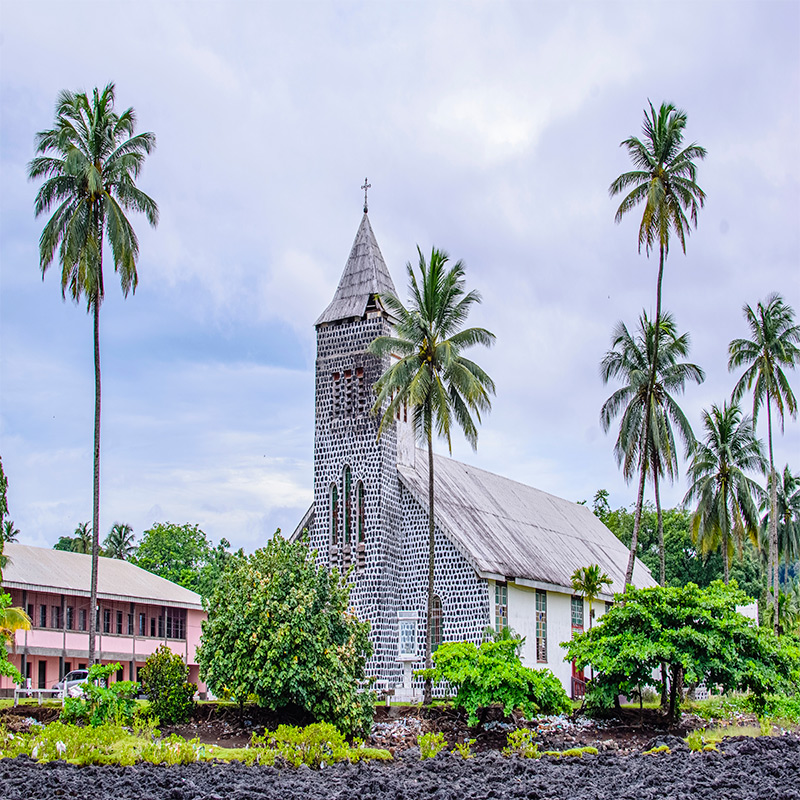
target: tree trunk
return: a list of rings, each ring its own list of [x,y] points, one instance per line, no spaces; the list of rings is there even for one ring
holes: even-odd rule
[[[99,336],[99,316],[100,298],[98,289],[95,295],[93,303],[94,363],[95,379],[95,408],[94,431],[92,539],[92,551],[90,596],[88,666],[95,664],[96,656],[98,567],[99,557],[99,495],[100,473],[100,432],[101,398],[100,349]]]
[[[682,693],[683,679],[683,671],[681,667],[677,665],[672,669],[672,682],[670,694],[670,698],[669,715],[670,721],[674,721],[677,717],[679,707],[680,697]]]
[[[769,534],[770,566],[770,580],[772,584],[773,602],[774,632],[777,636],[779,624],[779,593],[780,589],[779,578],[777,520],[777,478],[774,467],[771,421],[771,400],[769,390],[766,394],[768,421],[768,434],[770,469],[770,499],[769,522],[768,530]]]
[[[434,532],[435,528],[434,511],[434,465],[432,443],[432,431],[429,425],[428,432],[429,502],[429,551],[426,632],[425,669],[432,670],[432,619],[434,584]],[[424,684],[423,699],[423,705],[430,705],[432,701],[432,683],[431,678],[427,677]]]
[[[721,545],[722,549],[723,567],[723,574],[724,584],[728,586],[729,580],[729,533],[724,530],[722,537],[722,541]]]
[[[625,587],[631,584],[635,560],[636,550],[641,522],[641,507],[644,490],[644,482],[646,462],[645,455],[650,434],[650,404],[655,384],[660,333],[660,325],[662,285],[665,257],[665,249],[663,239],[660,244],[659,270],[657,280],[657,288],[655,330],[651,371],[647,391],[643,438],[642,474],[640,480],[640,487],[634,524],[634,528],[628,565],[626,572]]]
[[[653,467],[654,479],[655,500],[656,504],[658,531],[660,567],[660,584],[663,588],[666,584],[665,573],[665,550],[664,537],[663,516],[660,499],[658,471],[655,465],[655,458]]]

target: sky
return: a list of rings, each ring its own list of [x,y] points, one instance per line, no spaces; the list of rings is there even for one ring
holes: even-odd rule
[[[126,299],[108,266],[101,316],[102,419],[100,536],[116,522],[130,523],[138,536],[155,522],[197,523],[215,543],[222,537],[251,552],[279,528],[291,532],[312,500],[315,322],[335,291],[362,214],[364,177],[370,179],[369,218],[401,298],[407,297],[405,263],[435,246],[466,262],[467,285],[483,295],[470,320],[497,334],[495,348],[471,353],[494,379],[498,393],[481,426],[477,452],[456,436],[453,457],[578,502],[606,488],[613,508],[633,504],[637,486],[625,484],[612,454],[616,429],[603,433],[598,412],[617,384],[603,385],[598,367],[618,320],[634,327],[641,310],[654,313],[657,260],[637,251],[638,213],[617,224],[608,184],[631,166],[619,142],[639,133],[647,102],[671,102],[688,113],[686,138],[708,149],[696,178],[708,197],[684,254],[674,240],[666,263],[663,304],[693,341],[690,359],[707,372],[704,384],[689,387],[679,401],[699,436],[702,410],[727,399],[738,375],[726,369],[730,339],[749,335],[741,310],[778,291],[800,313],[800,2],[788,2],[329,2],[0,2],[0,456],[9,481],[8,504],[23,543],[48,547],[91,517],[94,389],[91,316],[61,295],[58,265],[41,278],[37,241],[47,217],[34,218],[37,183],[26,180],[36,132],[52,126],[57,93],[116,83],[117,109],[136,108],[139,131],[153,131],[158,141],[137,182],[160,206],[158,229],[132,214],[140,245],[138,290]],[[775,464],[800,470],[800,422],[788,418],[775,437]],[[684,462],[677,482],[662,492],[664,506],[679,504],[687,488]],[[766,438],[765,413],[757,430]]]

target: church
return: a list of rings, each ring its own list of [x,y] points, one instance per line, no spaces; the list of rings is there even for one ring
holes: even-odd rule
[[[314,501],[293,534],[294,539],[307,529],[310,546],[329,567],[351,572],[351,603],[358,618],[369,620],[374,651],[366,673],[377,678],[377,685],[394,691],[396,700],[419,697],[421,683],[412,673],[424,667],[427,614],[428,539],[428,452],[417,449],[409,415],[405,412],[377,440],[378,418],[370,413],[375,397],[372,387],[391,362],[367,354],[368,345],[378,336],[391,335],[393,320],[381,304],[380,295],[398,295],[371,227],[366,207],[334,297],[316,321],[317,347],[315,381]],[[614,582],[595,604],[595,614],[602,614],[614,593],[622,590],[629,551],[587,507],[440,455],[435,455],[435,560],[433,616],[433,648],[447,641],[481,641],[486,627],[509,627],[526,638],[521,657],[527,666],[551,669],[571,696],[582,695],[583,679],[565,659],[560,644],[589,623],[583,598],[572,595],[571,576],[576,568],[598,564]],[[633,582],[639,586],[656,585],[646,566],[637,560]]]

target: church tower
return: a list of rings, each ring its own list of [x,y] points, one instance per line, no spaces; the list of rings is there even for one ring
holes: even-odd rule
[[[393,686],[401,675],[397,660],[401,554],[400,489],[397,467],[398,428],[406,428],[402,421],[386,428],[377,441],[378,418],[370,413],[375,400],[373,385],[389,365],[390,358],[380,360],[365,351],[377,336],[392,335],[392,320],[382,306],[378,295],[397,293],[373,233],[365,205],[364,214],[334,297],[315,324],[317,335],[314,476],[314,518],[309,530],[311,547],[317,551],[320,560],[343,571],[353,567],[351,601],[358,618],[371,622],[371,636],[374,652],[366,671]]]

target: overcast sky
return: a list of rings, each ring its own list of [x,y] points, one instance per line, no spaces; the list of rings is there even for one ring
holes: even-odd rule
[[[747,333],[741,309],[777,290],[800,313],[800,3],[792,2],[259,2],[0,2],[0,453],[9,482],[9,509],[25,543],[48,546],[91,516],[93,401],[92,326],[84,306],[62,301],[57,266],[41,280],[36,243],[46,218],[34,219],[33,202],[38,186],[25,178],[37,131],[50,127],[59,90],[87,90],[116,81],[118,109],[135,106],[141,131],[153,131],[159,141],[138,182],[159,204],[161,221],[156,231],[133,215],[140,242],[139,289],[125,301],[110,269],[100,318],[103,381],[101,535],[116,521],[131,523],[137,535],[155,522],[197,523],[214,539],[253,550],[279,527],[291,531],[312,499],[315,321],[333,295],[360,220],[365,176],[370,180],[370,220],[401,297],[406,298],[405,262],[435,245],[466,261],[468,284],[484,295],[471,320],[498,335],[494,350],[472,353],[498,385],[493,410],[481,427],[477,453],[457,438],[453,456],[567,498],[589,500],[604,486],[615,508],[635,501],[635,485],[626,486],[612,457],[614,435],[601,432],[598,410],[616,386],[603,386],[597,369],[615,324],[654,310],[657,260],[636,252],[638,214],[616,226],[608,185],[630,166],[620,141],[639,132],[647,100],[671,102],[688,113],[686,136],[709,150],[697,177],[708,198],[684,255],[674,242],[664,273],[664,306],[692,338],[691,360],[706,369],[706,383],[690,387],[680,402],[699,434],[701,410],[727,398],[737,376],[727,372],[727,343]],[[800,469],[800,423],[787,419],[785,434],[776,433],[776,462]],[[683,464],[679,484],[663,489],[666,506],[677,504],[686,490]]]

